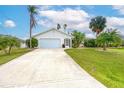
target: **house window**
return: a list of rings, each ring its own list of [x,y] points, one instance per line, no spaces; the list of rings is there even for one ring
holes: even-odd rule
[[[69,41],[71,40],[66,38],[65,41],[65,46],[69,46],[70,44],[69,45],[70,42]]]

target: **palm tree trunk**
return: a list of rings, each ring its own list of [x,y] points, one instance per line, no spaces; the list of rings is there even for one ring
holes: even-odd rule
[[[32,48],[32,41],[31,43],[32,39],[32,28],[31,24],[32,26],[31,21],[31,14],[30,16],[30,47],[28,48]]]
[[[104,52],[106,49],[106,44],[104,43],[103,48]]]
[[[98,36],[98,33],[96,33],[96,40]],[[99,48],[98,44],[96,44],[96,48]]]
[[[11,52],[12,46],[10,46],[8,52],[9,55]]]
[[[98,35],[96,32],[96,37],[97,39]]]
[[[31,43],[32,39],[32,35],[31,34],[32,30],[30,28],[30,48],[32,48],[32,41]]]

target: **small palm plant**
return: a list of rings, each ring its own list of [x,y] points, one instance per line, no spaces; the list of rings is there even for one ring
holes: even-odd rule
[[[85,34],[77,31],[75,31],[77,30],[73,31],[72,36],[73,36],[72,43],[72,47],[76,48],[80,46],[80,45],[84,39],[85,38]]]
[[[96,41],[98,45],[103,47],[103,50],[106,50],[106,47],[114,43],[122,41],[121,40],[121,38],[117,31],[117,29],[111,30],[111,32],[109,28],[107,31],[103,32],[98,36]]]
[[[10,54],[13,47],[15,48],[16,47],[20,47],[20,43],[21,41],[17,38],[12,36],[6,35],[1,35],[0,38],[0,49],[2,49],[6,54]]]

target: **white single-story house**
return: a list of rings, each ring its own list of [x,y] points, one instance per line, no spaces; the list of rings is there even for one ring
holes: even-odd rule
[[[38,40],[38,48],[62,48],[64,45],[66,49],[67,48],[73,47],[72,46],[72,36],[68,34],[63,31],[58,30],[54,28],[51,29],[47,31],[43,32],[42,32],[33,36],[35,38]]]
[[[20,48],[26,48],[27,47],[26,44],[25,40],[20,39]]]
[[[25,42],[21,42],[20,47],[21,48],[26,48],[27,47]]]

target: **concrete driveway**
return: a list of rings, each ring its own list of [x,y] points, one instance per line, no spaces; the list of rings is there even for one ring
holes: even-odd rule
[[[54,87],[54,88],[58,87],[62,87],[69,88],[67,87],[75,88],[80,87],[84,88],[88,87],[93,88],[97,88],[101,87],[102,88],[106,86],[104,86],[88,74],[82,69],[65,53],[63,49],[37,49],[24,55],[11,61],[8,63],[1,66],[0,67],[0,87]]]

